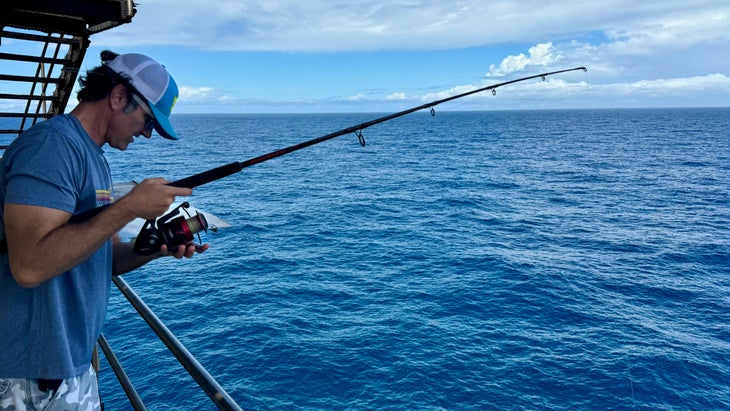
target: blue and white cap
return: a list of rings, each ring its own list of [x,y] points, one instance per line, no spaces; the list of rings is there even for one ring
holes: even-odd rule
[[[119,74],[123,75],[129,79],[132,86],[145,97],[157,123],[155,130],[163,137],[174,140],[178,139],[169,119],[170,115],[179,95],[178,88],[173,78],[162,65],[146,55],[134,53],[122,54],[105,64]]]

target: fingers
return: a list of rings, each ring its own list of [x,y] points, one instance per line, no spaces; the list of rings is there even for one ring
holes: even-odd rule
[[[195,251],[196,253],[200,253],[204,252],[209,248],[209,244],[203,244],[205,245],[198,244],[194,244]]]
[[[204,252],[209,248],[209,244],[199,244],[189,243],[185,245],[176,246],[174,250],[169,250],[167,246],[163,244],[160,249],[160,256],[170,256],[174,257],[178,259],[187,258],[192,258],[196,253],[200,253]]]
[[[126,202],[130,207],[136,216],[146,219],[153,219],[163,214],[175,200],[179,196],[188,196],[192,195],[192,189],[179,187],[175,187],[167,185],[168,181],[162,178],[151,178],[143,181],[135,186],[131,192],[120,200]]]
[[[138,184],[135,188],[141,185],[145,185],[154,186],[166,194],[174,196],[188,196],[192,195],[192,189],[184,187],[176,187],[168,185],[169,181],[163,178],[151,178],[143,180],[140,184]]]

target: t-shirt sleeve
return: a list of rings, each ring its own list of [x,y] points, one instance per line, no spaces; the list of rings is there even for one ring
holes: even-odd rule
[[[54,132],[43,135],[23,136],[33,139],[32,143],[23,145],[20,149],[14,152],[9,164],[8,180],[5,203],[39,206],[53,208],[73,213],[76,207],[78,189],[79,175],[83,169],[79,163],[79,152],[73,149],[66,139]]]

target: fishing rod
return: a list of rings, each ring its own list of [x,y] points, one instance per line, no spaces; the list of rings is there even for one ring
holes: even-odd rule
[[[168,183],[169,186],[192,188],[218,180],[241,171],[246,168],[305,148],[346,134],[355,133],[361,145],[366,146],[362,131],[367,128],[424,109],[431,109],[431,115],[435,115],[434,107],[443,103],[490,90],[496,95],[496,88],[540,77],[544,81],[547,76],[579,70],[587,71],[586,66],[543,73],[495,84],[427,103],[353,126],[256,157],[240,162],[234,162]],[[207,231],[208,225],[204,216],[199,213],[194,216],[188,214],[187,218],[181,214],[190,205],[186,202],[169,213],[156,220],[148,220],[144,225],[135,242],[135,251],[141,254],[152,254],[159,251],[161,245],[166,244],[171,250],[178,245],[185,244],[193,240],[195,234],[203,230]],[[69,221],[74,222],[80,222],[85,221],[97,214],[109,205],[105,205],[74,216]]]
[[[474,94],[490,90],[496,95],[496,88],[540,77],[544,81],[547,76],[579,70],[587,71],[586,66],[554,71],[530,76],[492,85],[431,102],[356,125],[316,138],[284,148],[241,162],[235,162],[206,171],[169,183],[170,186],[179,187],[194,188],[236,173],[246,168],[284,155],[346,134],[355,133],[361,145],[365,146],[365,141],[362,135],[362,130],[381,123],[418,111],[429,108],[432,115],[435,115],[434,107],[443,103],[465,97]]]

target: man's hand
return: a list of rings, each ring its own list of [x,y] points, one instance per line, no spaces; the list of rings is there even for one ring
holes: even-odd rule
[[[157,253],[150,255],[142,255],[138,254],[133,251],[133,242],[122,242],[117,235],[114,239],[113,266],[112,275],[120,275],[131,271],[142,266],[155,259],[165,256],[170,256],[179,259],[193,257],[195,254],[204,252],[209,248],[208,244],[201,245],[190,243],[183,246],[178,246],[174,252],[169,251],[167,246],[163,244]]]
[[[170,182],[162,178],[151,178],[145,180],[138,184],[126,195],[117,201],[116,203],[126,208],[137,217],[147,220],[153,219],[161,215],[166,212],[177,196],[190,196],[193,189],[174,187],[167,185]]]
[[[185,245],[180,245],[176,247],[173,251],[168,250],[167,245],[163,244],[160,249],[159,256],[172,256],[178,259],[184,258],[189,258],[193,257],[197,253],[203,253],[209,248],[209,244],[204,244],[202,245],[193,243],[189,243]]]

